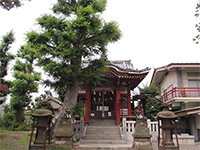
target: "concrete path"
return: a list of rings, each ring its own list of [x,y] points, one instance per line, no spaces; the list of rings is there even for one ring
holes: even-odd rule
[[[80,150],[83,149],[90,147],[91,150],[94,150],[94,146],[95,148],[98,147],[98,150],[108,149],[117,150],[122,150],[126,149],[131,150],[132,148],[132,142],[128,142],[125,144],[124,142],[123,144],[121,143],[122,144],[112,143],[113,144],[109,143],[105,144],[95,143],[91,144],[87,143],[82,144],[81,147],[79,147]],[[180,150],[200,150],[200,142],[195,142],[195,144],[193,145],[187,145],[181,144],[180,146]],[[157,143],[158,142],[153,142],[152,144],[153,150],[158,150]],[[81,143],[78,144],[77,142],[77,147],[78,149],[78,145]]]
[[[195,144],[193,145],[185,145],[181,144],[180,146],[180,150],[200,150],[200,142],[195,142]],[[153,150],[158,150],[157,142],[153,142],[152,144],[153,148]]]

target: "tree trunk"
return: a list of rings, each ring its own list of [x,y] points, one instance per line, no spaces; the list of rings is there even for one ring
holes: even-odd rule
[[[22,106],[18,106],[17,111],[17,116],[16,120],[18,123],[22,123],[23,111],[23,107]]]
[[[54,137],[58,126],[59,124],[59,122],[62,116],[65,114],[66,110],[69,110],[72,106],[72,104],[77,102],[78,93],[79,89],[79,81],[77,80],[75,80],[74,85],[68,85],[66,91],[63,104],[62,108],[60,110],[59,116],[55,123],[55,124],[52,135]]]
[[[77,102],[77,98],[79,89],[79,82],[77,81],[76,80],[74,85],[68,85],[66,91],[64,100],[63,107],[61,108],[59,116],[61,116],[67,111],[65,110],[69,110],[72,106],[72,104]]]

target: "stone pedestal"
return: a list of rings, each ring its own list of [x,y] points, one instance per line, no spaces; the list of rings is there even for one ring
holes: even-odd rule
[[[136,150],[152,150],[152,144],[150,138],[151,140],[151,135],[149,134],[149,130],[147,126],[147,122],[146,118],[140,118],[142,119],[137,119],[136,122],[135,133],[133,135],[133,149]]]
[[[158,131],[162,130],[162,141],[160,144],[160,133],[158,133],[158,149],[161,150],[179,150],[179,145],[177,135],[176,127],[174,123],[177,118],[177,117],[173,112],[169,111],[168,107],[169,106],[165,103],[162,104],[163,109],[162,111],[158,113],[156,117],[159,120],[157,121],[161,120],[161,127],[160,125]],[[177,141],[177,145],[176,146],[173,142],[172,134],[172,130],[176,131],[175,132],[176,140]]]
[[[163,146],[163,145],[159,145],[159,150],[163,150],[163,147],[164,147],[165,150],[178,150],[178,147],[174,145],[173,141],[171,137],[171,124],[170,120],[166,119],[164,119],[162,120],[162,124],[163,124],[161,128],[162,128],[162,131],[164,135],[162,140],[164,139],[164,141],[161,141],[163,142],[161,143],[165,145]]]
[[[55,138],[56,136],[56,140],[54,144],[55,145],[61,147],[69,148],[73,148],[73,128],[72,128],[70,119],[65,118],[61,118],[60,122],[59,123],[58,127],[56,131]]]

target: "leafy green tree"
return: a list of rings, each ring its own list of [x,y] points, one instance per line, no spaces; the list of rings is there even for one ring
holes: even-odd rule
[[[99,84],[101,74],[106,68],[106,55],[107,51],[106,47],[109,42],[114,42],[120,39],[121,33],[116,22],[105,22],[100,15],[105,9],[106,5],[106,0],[60,0],[54,5],[53,10],[56,16],[45,14],[36,20],[42,29],[40,32],[31,32],[27,33],[27,42],[34,45],[38,50],[39,58],[38,65],[43,67],[46,72],[53,78],[53,81],[46,81],[45,83],[53,87],[58,91],[60,95],[64,95],[64,104],[60,112],[60,117],[64,113],[66,109],[70,109],[73,103],[76,103],[80,83],[90,83]]]
[[[39,86],[38,80],[39,82],[41,77],[40,73],[35,72],[33,66],[34,66],[34,62],[38,56],[37,55],[37,51],[29,45],[25,45],[21,47],[17,54],[18,58],[13,68],[14,70],[13,77],[14,75],[15,79],[13,82],[11,98],[11,105],[13,109],[14,109],[16,114],[16,118],[17,122],[21,123],[23,121],[23,117],[24,107],[28,106],[31,101],[31,94],[38,91],[38,84]]]
[[[198,18],[200,14],[200,2],[198,3],[197,4],[195,14],[196,17]],[[195,44],[198,44],[200,39],[200,34],[199,34],[193,38],[193,41],[197,43]],[[200,31],[200,23],[199,23],[195,25],[195,27],[199,33]]]
[[[6,85],[6,86],[10,87],[11,82],[10,81],[6,81],[4,77],[7,75],[8,67],[9,63],[13,58],[14,60],[14,54],[13,56],[10,52],[9,54],[10,47],[11,49],[11,44],[13,43],[15,39],[14,40],[14,35],[13,31],[8,32],[6,35],[3,36],[1,41],[0,44],[0,84]],[[0,98],[1,96],[5,96],[8,94],[6,93],[0,93]]]
[[[22,6],[23,5],[22,2],[24,0],[1,0],[0,3],[0,7],[2,7],[4,9],[8,10],[8,11],[15,7],[17,8]],[[30,1],[32,0],[28,0]]]
[[[151,83],[153,84],[150,84],[150,86],[144,86],[143,88],[139,87],[140,94],[149,94],[152,96],[150,97],[149,98],[145,100],[144,105],[144,107],[145,111],[144,109],[145,114],[144,115],[149,119],[152,121],[156,120],[155,119],[154,117],[156,116],[159,111],[161,111],[161,102],[154,97],[157,96],[160,94],[159,89],[159,85],[158,87],[155,83]]]

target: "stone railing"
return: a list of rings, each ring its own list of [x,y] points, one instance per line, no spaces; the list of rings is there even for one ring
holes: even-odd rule
[[[123,118],[122,134],[122,138],[125,140],[131,140],[129,141],[133,140],[132,134],[133,136],[135,129],[135,125],[136,121],[129,121],[125,118]],[[149,129],[149,132],[152,136],[151,140],[154,141],[156,141],[158,136],[158,122],[151,122],[150,119],[147,119],[147,125]]]
[[[74,119],[73,127],[74,135],[77,139],[83,139],[84,135],[84,118],[80,118],[79,120]]]

